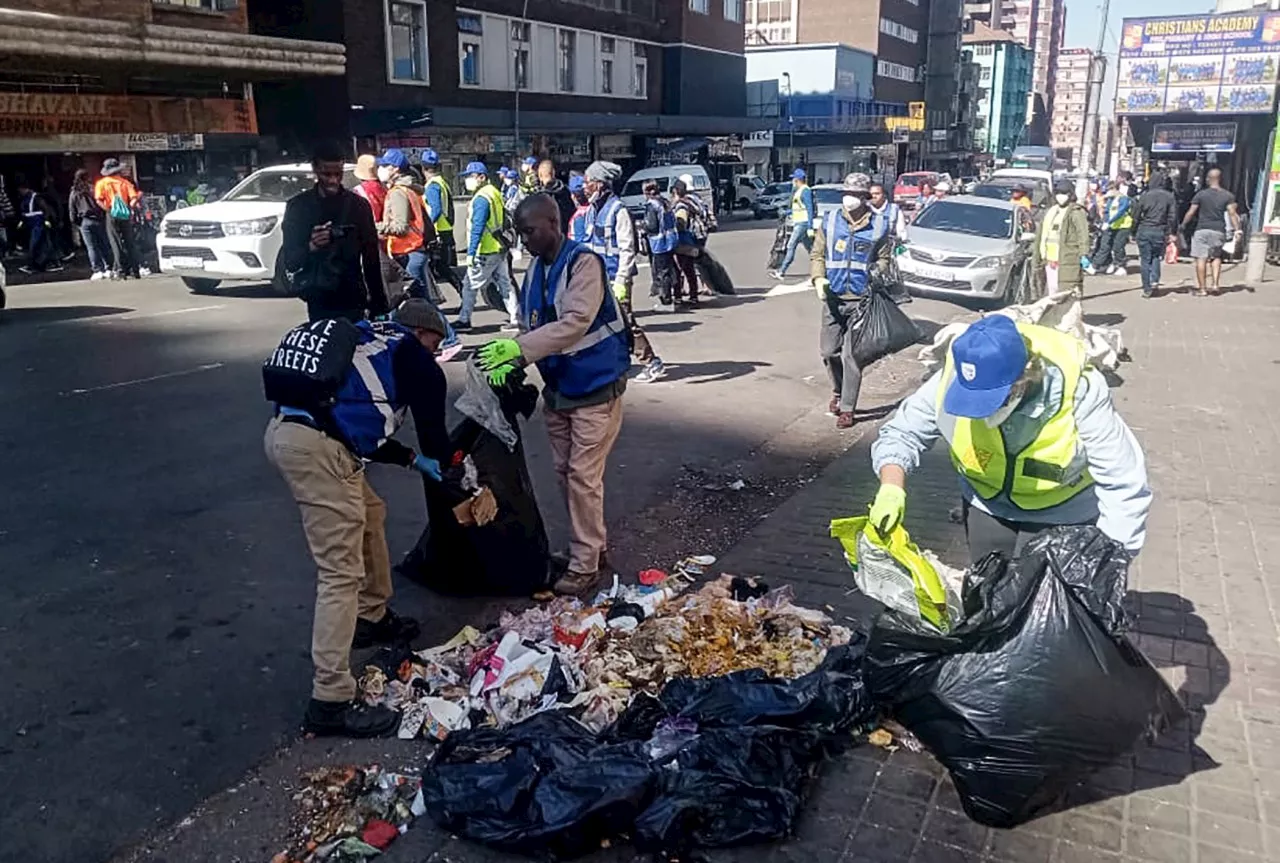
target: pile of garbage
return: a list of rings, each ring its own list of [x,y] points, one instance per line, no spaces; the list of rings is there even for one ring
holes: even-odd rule
[[[358,680],[363,700],[402,711],[398,737],[444,739],[454,732],[476,728],[505,728],[548,710],[572,710],[587,730],[598,733],[616,721],[641,692],[656,696],[669,681],[679,678],[698,678],[753,669],[774,678],[793,679],[817,670],[830,649],[849,643],[852,634],[822,612],[797,605],[790,587],[772,590],[766,585],[726,575],[691,592],[691,583],[715,562],[707,555],[683,560],[670,573],[647,569],[635,585],[614,584],[588,604],[574,598],[563,598],[516,613],[507,612],[485,633],[468,626],[443,645],[415,652],[404,648],[384,650],[372,660]]]
[[[379,854],[407,829],[414,818],[426,813],[419,777],[383,771],[377,764],[364,767],[349,766],[323,767],[303,775],[304,786],[292,797],[297,809],[289,831],[288,847],[271,858],[273,863],[360,863]]]

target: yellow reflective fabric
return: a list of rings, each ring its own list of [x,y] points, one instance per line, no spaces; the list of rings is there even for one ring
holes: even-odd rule
[[[800,186],[793,189],[791,216],[793,226],[796,224],[808,223],[810,220],[810,214],[803,202],[802,194],[806,186]]]
[[[1043,261],[1059,262],[1059,250],[1061,229],[1067,212],[1067,208],[1055,205],[1045,217],[1046,223],[1042,232],[1040,244],[1040,256]]]
[[[1039,434],[1024,450],[1012,456],[1012,465],[999,428],[989,428],[982,419],[955,418],[950,450],[952,463],[982,499],[995,499],[1008,485],[1010,501],[1022,510],[1035,511],[1059,505],[1092,485],[1094,481],[1084,466],[1076,472],[1081,446],[1073,412],[1076,392],[1086,365],[1085,345],[1074,336],[1036,325],[1018,324],[1018,329],[1028,342],[1031,352],[1059,369],[1064,377],[1061,403],[1056,413],[1046,421]],[[941,416],[945,391],[955,376],[953,356],[949,350],[938,394],[937,408]]]
[[[491,184],[486,183],[475,192],[475,199],[483,198],[488,202],[489,210],[484,232],[481,238],[478,250],[478,254],[492,254],[502,251],[501,245],[496,238],[496,234],[502,228],[504,217],[504,206],[500,192]]]
[[[427,185],[438,185],[442,204],[441,215],[433,222],[438,233],[443,232],[447,234],[452,232],[453,226],[448,215],[452,210],[452,193],[448,183],[441,175],[436,174],[427,179]]]

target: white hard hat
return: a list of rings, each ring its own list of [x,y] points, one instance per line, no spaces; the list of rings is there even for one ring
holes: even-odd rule
[[[694,180],[692,174],[688,173],[680,175],[678,179],[682,182],[685,183],[686,187],[691,188],[694,186]]]

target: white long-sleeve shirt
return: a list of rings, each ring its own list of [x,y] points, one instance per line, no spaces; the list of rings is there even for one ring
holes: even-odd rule
[[[1058,506],[1034,511],[1020,509],[1003,493],[992,499],[981,499],[964,477],[958,477],[963,495],[971,505],[1000,519],[1041,524],[1095,523],[1102,532],[1135,553],[1144,545],[1146,521],[1152,500],[1142,447],[1114,407],[1106,380],[1098,370],[1087,369],[1075,393],[1074,418],[1094,484]],[[909,473],[919,466],[920,458],[942,434],[937,419],[938,390],[942,374],[938,372],[903,402],[890,420],[881,429],[871,449],[872,465],[877,474],[885,464],[896,464]],[[1021,404],[1000,427],[1011,453],[1027,447],[1062,397],[1061,371],[1047,364],[1045,382]]]

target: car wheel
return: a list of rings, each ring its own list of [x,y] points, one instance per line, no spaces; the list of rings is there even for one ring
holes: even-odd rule
[[[209,294],[213,292],[221,282],[217,279],[187,277],[181,277],[183,282],[193,293],[200,294]]]
[[[751,203],[749,199],[744,198],[739,200],[737,204],[737,209],[750,209]]]
[[[295,296],[295,291],[292,283],[289,279],[281,258],[278,258],[276,263],[274,276],[271,282],[271,287],[273,292],[276,296],[285,297]]]

